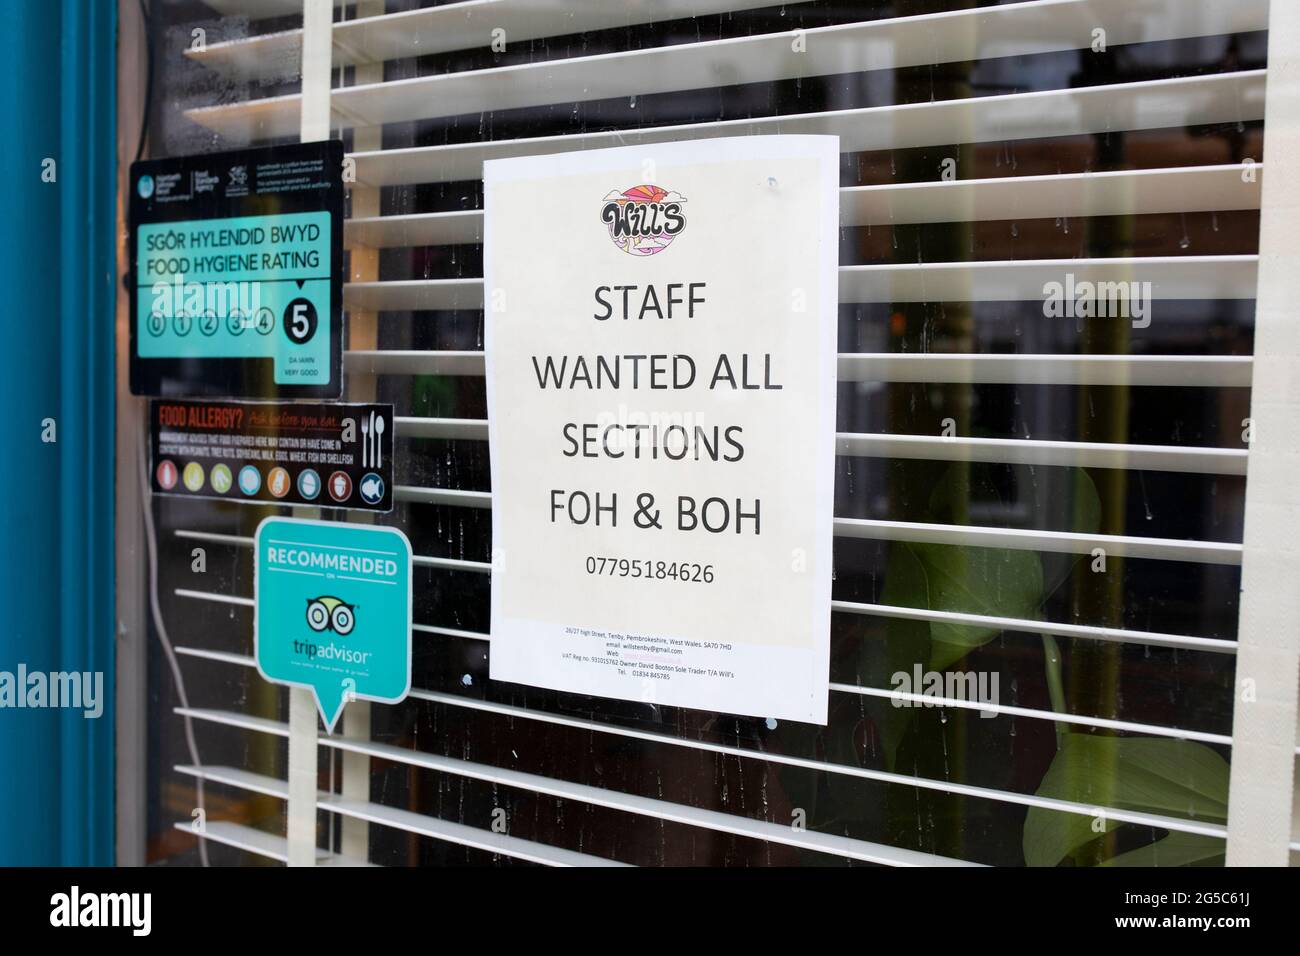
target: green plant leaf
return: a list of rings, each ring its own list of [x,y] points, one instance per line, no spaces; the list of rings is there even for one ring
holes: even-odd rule
[[[1101,523],[1101,502],[1096,485],[1087,471],[1080,468],[1071,469],[1072,494],[1063,518],[1067,521],[1066,529],[1075,533],[1092,534],[1099,532]],[[1080,555],[1065,553],[1043,553],[1042,558],[1044,585],[1043,599],[1047,599],[1065,582],[1081,559]],[[1084,556],[1082,560],[1086,562],[1092,561],[1090,556]]]
[[[865,651],[861,658],[859,678],[863,686],[894,688],[893,675],[901,671],[911,674],[914,664],[927,662],[931,647],[930,626],[927,622],[891,618],[886,620],[883,653],[878,648],[868,663]],[[927,576],[922,563],[907,544],[894,543],[890,549],[882,601],[888,605],[927,609],[931,606]],[[916,713],[914,708],[895,707],[890,700],[872,701],[871,708],[883,749],[886,769],[894,770],[898,748]]]
[[[1226,848],[1225,840],[1205,835],[1171,832],[1164,838],[1146,846],[1120,854],[1099,864],[1108,867],[1161,867],[1222,864]]]
[[[1051,555],[1028,551],[943,545],[893,543],[890,550],[881,602],[895,606],[1030,619],[1038,618],[1044,600],[1068,577],[1079,557],[1071,554]],[[988,643],[1001,632],[999,628],[894,619],[887,620],[884,649],[863,644],[858,666],[858,679],[864,686],[891,687],[892,674],[922,661],[928,670],[945,671],[974,649]],[[982,465],[948,470],[932,490],[929,503],[930,519],[939,522],[956,521],[952,503],[970,500],[973,486],[981,488],[985,497],[995,495],[997,485]],[[1072,469],[1073,494],[1062,516],[1076,532],[1096,532],[1100,522],[1100,501],[1095,484],[1084,469]],[[899,745],[913,723],[914,708],[881,707],[875,720],[889,769],[894,769]],[[1030,482],[1032,478],[1018,470],[1017,481]]]
[[[1228,763],[1211,748],[1189,741],[1160,738],[1121,738],[1067,733],[1037,792],[1039,796],[1087,804],[1217,822],[1227,820]],[[1027,865],[1054,866],[1099,836],[1092,817],[1034,807],[1028,811],[1022,842]],[[1181,839],[1166,848],[1172,859],[1183,853],[1202,853],[1207,847],[1191,847]],[[1105,819],[1104,830],[1110,831],[1121,824]],[[1152,846],[1161,846],[1171,838],[1167,836]]]
[[[1043,592],[1042,567],[1037,553],[1025,551],[942,545],[916,544],[909,546],[924,571],[929,588],[929,608],[933,610],[956,611],[985,615],[1025,618],[1037,615]],[[932,670],[944,670],[971,650],[988,642],[1001,632],[999,628],[932,622],[930,628],[932,642],[929,665]]]
[[[1099,529],[1101,521],[1101,501],[1095,483],[1088,472],[1081,468],[1074,468],[1073,473],[1073,485],[1071,530],[1081,533],[1094,533]]]

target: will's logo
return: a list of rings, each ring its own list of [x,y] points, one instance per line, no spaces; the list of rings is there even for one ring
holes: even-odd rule
[[[601,219],[608,227],[610,238],[621,249],[631,255],[643,257],[656,254],[666,249],[685,228],[686,221],[681,205],[687,200],[679,194],[655,185],[638,185],[624,191],[612,190],[602,201]]]
[[[308,625],[313,631],[320,632],[328,630],[345,637],[353,630],[355,623],[355,605],[350,605],[335,597],[329,595],[307,600],[306,618]]]

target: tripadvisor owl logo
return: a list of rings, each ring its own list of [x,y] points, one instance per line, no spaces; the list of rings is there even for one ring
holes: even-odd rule
[[[315,632],[330,631],[344,637],[351,633],[355,624],[355,606],[347,603],[336,597],[329,595],[307,600],[306,617],[308,626]]]
[[[655,185],[642,184],[623,191],[614,190],[604,197],[600,219],[607,225],[611,240],[621,249],[631,255],[640,257],[651,256],[663,251],[684,230],[686,219],[682,211],[682,204],[687,200],[678,193],[669,191]]]
[[[356,605],[350,604],[336,597],[327,595],[307,600],[306,621],[310,629],[315,633],[331,632],[340,636],[347,636],[353,632],[356,620]],[[308,640],[296,640],[292,642],[294,654],[304,655],[311,663],[318,659],[328,662],[366,665],[373,652],[354,649],[333,643],[316,644]]]

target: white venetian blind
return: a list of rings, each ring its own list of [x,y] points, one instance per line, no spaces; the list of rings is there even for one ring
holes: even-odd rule
[[[1230,759],[1236,602],[1248,450],[1240,435],[1252,378],[1250,338],[1261,192],[1268,0],[1038,0],[1004,3],[810,3],[767,6],[736,0],[468,0],[422,7],[371,0],[335,12],[331,117],[356,169],[346,239],[351,259],[347,398],[397,404],[397,510],[390,516],[416,544],[416,690],[390,714],[352,703],[339,736],[321,738],[322,862],[442,861],[441,845],[551,865],[863,861],[894,866],[1015,863],[1029,835],[1102,813],[1116,830],[1101,855],[1226,840],[1226,812],[1217,811],[1217,763]],[[835,133],[842,146],[839,401],[830,726],[824,731],[494,685],[487,679],[490,512],[483,391],[480,175],[485,159],[757,133]],[[184,111],[221,146],[297,138],[301,94],[278,92],[313,37],[257,22],[302,10],[296,1],[208,0],[222,16],[252,21],[246,36],[213,40],[188,58],[248,95]],[[187,672],[237,671],[223,687],[251,686],[251,511],[190,503],[164,506],[162,534],[230,554],[224,586],[168,579],[171,613],[219,624],[178,648]],[[172,718],[196,727],[201,761],[174,768],[218,790],[288,800],[283,764],[256,741],[290,736],[280,697],[196,693]],[[951,697],[891,731],[914,697],[890,684],[877,651],[906,670],[938,660],[926,647],[958,641],[972,652],[944,666],[1001,675],[999,709]],[[1074,281],[1150,283],[1151,327],[1046,317],[1044,287]],[[1122,779],[1134,759],[1209,754],[1205,778],[1172,766],[1193,797],[1144,805]],[[209,825],[205,839],[282,862],[289,856],[283,836],[237,821]],[[1064,740],[1100,747],[1095,781],[1064,790],[1051,781]],[[940,567],[957,555],[961,587],[900,587],[900,560]],[[928,508],[958,481],[960,508]],[[1014,580],[1032,572],[1044,579],[1036,594]],[[494,807],[507,807],[508,832],[494,830]]]

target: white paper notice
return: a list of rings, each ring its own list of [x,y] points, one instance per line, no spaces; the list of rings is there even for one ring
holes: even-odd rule
[[[485,163],[486,364],[493,506],[490,676],[494,680],[727,713],[826,723],[828,687],[835,403],[839,146],[836,137],[772,136],[699,141],[493,161]]]

